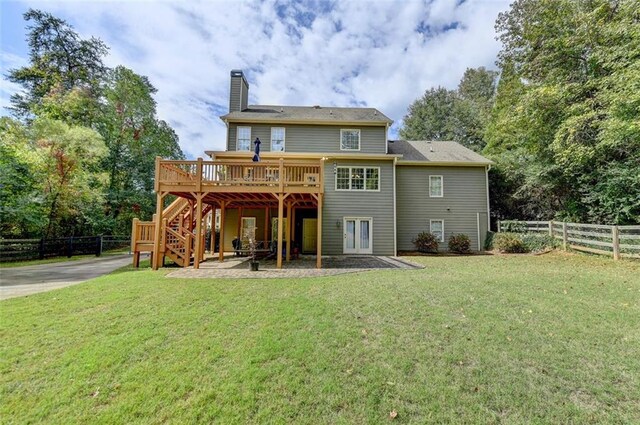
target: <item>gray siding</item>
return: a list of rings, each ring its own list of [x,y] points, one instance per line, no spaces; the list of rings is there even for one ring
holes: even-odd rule
[[[230,95],[229,112],[239,111],[240,107],[241,97],[240,99],[241,91],[242,79],[238,77],[231,77],[230,88]]]
[[[448,240],[453,233],[464,233],[470,237],[472,250],[478,250],[478,213],[480,213],[481,247],[483,243],[487,226],[487,191],[484,167],[439,167],[417,166],[397,166],[397,231],[398,250],[415,250],[412,240],[418,233],[429,230],[430,219],[444,219],[445,241],[440,244],[439,250],[447,250]],[[428,175],[443,175],[443,198],[429,198]]]
[[[250,126],[252,143],[257,136],[261,139],[261,151],[270,151],[271,127],[285,127],[285,152],[321,153],[335,153],[344,152],[382,154],[386,153],[386,126],[368,127],[340,126],[310,125],[241,124],[229,123],[227,150],[236,151],[236,127],[241,126]],[[359,128],[361,132],[360,151],[340,151],[340,129]]]
[[[335,191],[335,176],[333,172],[333,162],[329,160],[325,167],[325,189],[323,215],[323,255],[339,255],[343,253],[343,217],[371,217],[373,221],[372,239],[374,255],[394,255],[393,190],[393,161],[335,161],[338,166],[380,167],[380,191]]]

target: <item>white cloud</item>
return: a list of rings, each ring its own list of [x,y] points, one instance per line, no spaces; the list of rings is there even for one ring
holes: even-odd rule
[[[327,2],[288,3],[278,0],[266,0],[262,2],[217,1],[173,3],[165,2],[55,2],[33,4],[68,20],[83,36],[94,35],[104,40],[111,48],[108,65],[122,64],[141,74],[147,75],[159,91],[156,97],[160,117],[173,125],[180,137],[183,150],[191,157],[202,155],[205,149],[224,149],[226,129],[218,117],[228,109],[229,70],[237,68],[244,69],[250,84],[250,103],[308,105],[318,104],[338,106],[365,105],[378,108],[397,122],[401,120],[409,104],[431,86],[455,87],[466,67],[493,66],[499,46],[495,40],[493,26],[497,13],[508,6],[508,0],[469,0],[460,4],[457,0],[413,1],[360,1],[338,2],[330,8]]]

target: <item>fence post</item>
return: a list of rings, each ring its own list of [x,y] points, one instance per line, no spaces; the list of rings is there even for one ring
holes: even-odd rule
[[[550,236],[553,237],[553,221],[549,221],[548,223],[549,233]]]
[[[612,225],[612,230],[613,252],[613,259],[615,260],[619,260],[620,258],[620,253],[619,234],[619,230],[618,226],[614,225],[613,227]]]
[[[567,230],[567,226],[566,222],[564,222],[562,223],[563,241],[563,250],[567,250],[568,239]]]
[[[44,259],[45,255],[45,241],[44,237],[41,237],[39,243],[39,259]]]
[[[497,233],[500,233],[501,231],[501,221],[499,220],[497,220]]]
[[[67,253],[67,257],[70,258],[72,257],[73,253],[73,236],[72,236],[68,238]]]
[[[101,256],[102,252],[103,236],[101,235],[96,237],[96,257],[97,257]]]

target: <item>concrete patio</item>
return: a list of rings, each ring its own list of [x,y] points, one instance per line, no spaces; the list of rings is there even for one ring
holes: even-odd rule
[[[258,271],[250,271],[249,257],[225,257],[225,262],[220,262],[216,259],[210,258],[200,265],[200,269],[186,268],[177,269],[168,274],[167,277],[186,278],[230,278],[234,279],[249,278],[253,279],[272,278],[317,277],[369,271],[383,269],[402,269],[407,270],[425,268],[420,265],[398,257],[386,256],[322,256],[322,269],[316,269],[316,256],[303,256],[298,259],[283,263],[283,269],[276,268],[276,259],[261,259]]]

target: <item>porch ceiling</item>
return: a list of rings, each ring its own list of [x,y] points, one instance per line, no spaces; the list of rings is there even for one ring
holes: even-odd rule
[[[278,208],[278,201],[277,194],[269,193],[238,193],[230,192],[228,193],[214,192],[204,196],[203,203],[212,205],[216,208],[220,208],[222,200],[226,202],[226,208],[236,208],[240,207],[247,208],[263,208],[267,207]],[[295,207],[300,208],[317,208],[317,200],[312,194],[304,193],[291,193],[286,196],[285,202],[292,202]],[[190,193],[181,192],[179,193],[171,193],[177,196],[193,200],[196,198]]]

